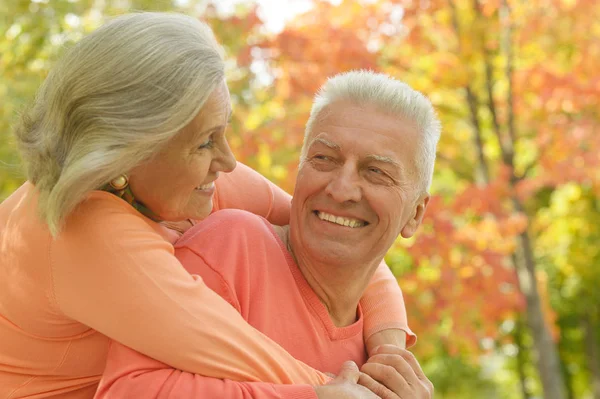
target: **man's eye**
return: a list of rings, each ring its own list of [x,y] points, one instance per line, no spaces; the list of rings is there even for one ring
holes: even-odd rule
[[[375,167],[370,167],[368,170],[373,173],[375,174],[379,174],[381,175],[385,173],[382,170]]]
[[[317,154],[310,157],[310,161],[313,166],[316,170],[323,171],[329,171],[336,167],[337,163],[336,159],[332,157],[325,155],[321,154]]]

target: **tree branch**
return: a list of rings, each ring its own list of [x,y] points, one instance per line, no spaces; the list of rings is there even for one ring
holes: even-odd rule
[[[489,168],[485,157],[480,120],[478,114],[478,107],[479,103],[469,81],[464,88],[470,113],[470,117],[474,132],[474,140],[476,148],[479,165],[483,179],[483,183],[487,184],[490,180],[489,172]],[[451,9],[452,24],[457,37],[458,45],[458,53],[461,54],[460,28],[456,6],[453,0],[449,0],[449,4]]]
[[[459,178],[470,182],[474,181],[474,177],[472,173],[464,168],[459,168],[453,160],[449,158],[442,154],[438,153],[436,157],[438,163],[442,162],[448,164],[451,168],[454,174]]]
[[[513,93],[513,58],[512,35],[512,23],[510,15],[510,7],[508,4],[507,0],[502,0],[501,5],[499,10],[501,22],[504,26],[502,38],[502,46],[506,54],[506,63],[505,72],[508,83],[507,107],[508,111],[508,132],[509,140],[507,143],[507,152],[511,160],[514,159],[514,151],[516,138],[515,119]]]
[[[486,30],[482,28],[479,33],[481,36],[482,47],[485,70],[485,77],[488,107],[491,113],[494,131],[501,153],[503,161],[506,165],[513,166],[513,160],[510,153],[506,149],[507,145],[503,137],[497,115],[496,104],[493,94],[493,69],[491,59],[491,53],[487,45]],[[473,0],[473,8],[478,19],[482,18],[483,14],[478,0]]]
[[[527,165],[524,170],[520,175],[516,176],[516,180],[519,181],[520,181],[524,180],[527,176],[533,169],[537,164],[539,160],[536,159],[536,160]]]

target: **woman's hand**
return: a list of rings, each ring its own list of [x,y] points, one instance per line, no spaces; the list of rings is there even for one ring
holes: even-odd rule
[[[361,368],[362,373],[358,383],[368,388],[382,399],[432,399],[434,391],[433,385],[423,372],[418,362],[412,353],[404,349],[391,345],[383,345],[372,352],[374,353]]]
[[[381,398],[368,389],[358,384],[359,378],[361,378],[361,373],[355,363],[350,361],[348,361],[343,364],[338,376],[327,385],[314,387],[319,399],[379,399]]]

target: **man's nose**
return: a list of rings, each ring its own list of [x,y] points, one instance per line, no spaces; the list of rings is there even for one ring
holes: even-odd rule
[[[350,201],[353,202],[359,202],[362,197],[362,189],[360,185],[360,178],[355,168],[351,165],[345,165],[340,169],[336,173],[332,175],[332,179],[326,187],[326,193],[338,203],[342,203]]]

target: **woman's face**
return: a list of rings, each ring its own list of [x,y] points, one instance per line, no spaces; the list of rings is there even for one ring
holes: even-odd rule
[[[207,101],[195,118],[162,149],[155,157],[132,170],[129,177],[131,189],[136,199],[147,207],[163,221],[178,221],[188,219],[202,219],[212,212],[212,199],[215,189],[214,182],[218,177],[219,172],[230,172],[236,167],[236,161],[230,149],[225,136],[226,127],[231,113],[230,96],[225,81],[214,89]]]

